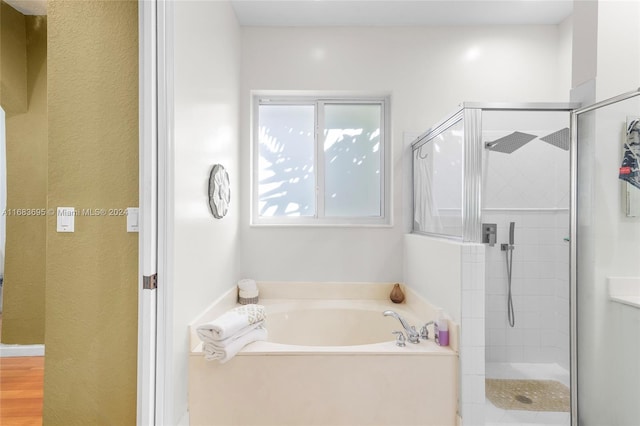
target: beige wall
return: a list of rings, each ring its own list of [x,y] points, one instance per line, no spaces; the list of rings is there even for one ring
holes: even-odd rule
[[[126,233],[126,218],[122,216],[108,217],[76,217],[74,233],[56,233],[55,217],[47,218],[46,308],[44,425],[133,425],[136,420],[137,294],[137,233]],[[71,206],[78,208],[124,208],[138,205],[138,10],[136,1],[56,1],[48,3],[49,52],[49,120],[48,207]]]
[[[0,0],[0,58],[0,99],[2,99],[2,106],[6,113],[25,112],[27,108],[27,80],[26,76],[27,62],[26,53],[25,20],[23,15],[4,2]]]
[[[7,208],[9,212],[19,209],[45,209],[47,197],[47,63],[46,38],[47,26],[45,17],[25,16],[3,3],[2,8],[2,46],[3,68],[2,81],[3,90],[2,105],[6,112]],[[25,344],[44,343],[45,305],[45,262],[46,220],[45,216],[26,216],[6,215],[7,236],[4,251],[5,264],[4,275],[2,343],[13,344]],[[24,80],[26,84],[24,94],[16,92],[16,81],[20,84]],[[26,101],[26,110],[22,110],[21,97]],[[3,96],[8,93],[14,93],[8,99]]]

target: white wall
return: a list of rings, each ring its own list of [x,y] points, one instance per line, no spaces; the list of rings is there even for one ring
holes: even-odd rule
[[[572,86],[572,75],[573,45],[573,16],[571,15],[558,25],[558,37],[559,41],[558,48],[558,66],[561,71],[557,76],[557,93],[562,95],[565,101],[569,99],[569,92]]]
[[[594,78],[597,71],[597,49],[598,1],[574,1],[572,19],[573,19],[572,56],[572,88],[575,88]]]
[[[640,1],[610,1],[598,1],[597,50],[597,84],[596,88],[597,100],[603,100],[619,94],[640,88],[640,41]]]
[[[640,3],[636,1],[612,0],[600,1],[574,1],[573,18],[573,33],[572,100],[585,101],[585,106],[596,101],[601,101],[628,91],[635,90],[640,86],[640,58],[636,53],[640,47],[640,27],[637,23],[640,18]],[[586,90],[576,91],[586,83],[591,83]]]
[[[410,199],[403,199],[403,182],[406,178],[402,135],[404,131],[422,132],[441,119],[463,101],[563,101],[568,97],[558,89],[558,77],[568,72],[558,60],[563,33],[558,26],[530,26],[522,27],[391,28],[387,27],[353,28],[277,28],[247,27],[242,29],[243,39],[241,103],[242,214],[241,218],[242,256],[241,274],[262,280],[351,281],[402,281],[403,235],[412,225],[403,220],[403,208],[410,208]],[[334,90],[388,92],[392,95],[393,199],[394,226],[390,228],[262,228],[249,226],[250,90]]]
[[[238,233],[240,177],[238,150],[238,97],[240,66],[240,30],[229,2],[176,1],[174,5],[175,135],[174,167],[175,217],[173,316],[173,346],[174,407],[164,407],[170,413],[166,420],[167,424],[177,424],[187,410],[187,375],[188,337],[187,324],[238,279]],[[208,208],[208,179],[211,168],[216,163],[222,164],[228,171],[231,183],[231,201],[228,215],[220,220],[214,219]]]
[[[461,319],[462,259],[462,243],[450,241],[413,234],[407,234],[404,238],[404,283],[421,295],[434,305],[443,309],[455,321],[459,323]]]

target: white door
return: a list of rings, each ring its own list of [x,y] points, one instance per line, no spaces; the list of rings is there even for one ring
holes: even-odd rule
[[[157,292],[156,288],[158,227],[157,222],[157,192],[158,188],[157,157],[158,138],[157,123],[157,36],[156,1],[139,0],[139,95],[140,99],[139,128],[139,267],[138,340],[137,426],[148,426],[156,424],[156,368]]]
[[[140,153],[140,216],[139,253],[139,321],[137,419],[138,426],[165,425],[165,419],[172,419],[171,391],[172,385],[170,370],[171,361],[169,323],[171,280],[171,239],[172,207],[173,199],[171,180],[173,169],[171,164],[172,130],[172,30],[171,26],[172,10],[172,0],[139,0],[139,15]]]

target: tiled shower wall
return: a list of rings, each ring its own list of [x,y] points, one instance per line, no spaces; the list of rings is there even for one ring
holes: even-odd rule
[[[485,292],[485,247],[481,244],[463,243],[462,248],[461,264],[462,268],[461,283],[461,328],[460,351],[461,399],[461,414],[464,425],[481,425],[485,423],[485,347],[486,343],[485,332],[485,301],[483,296]]]
[[[508,362],[557,363],[568,369],[569,361],[569,242],[565,240],[569,237],[569,214],[567,209],[547,210],[488,210],[484,211],[483,222],[498,224],[497,244],[493,247],[486,247],[486,324],[486,358],[488,362]],[[512,293],[515,316],[515,326],[510,328],[507,318],[507,295],[508,291],[505,252],[501,251],[500,244],[508,242],[509,224],[515,221],[515,248],[513,252]]]
[[[493,247],[486,246],[485,292],[486,316],[486,361],[494,362],[557,363],[568,369],[569,361],[569,242],[565,240],[569,238],[569,152],[537,138],[510,154],[485,150],[484,160],[482,223],[496,223],[498,227],[497,242]],[[517,129],[541,137],[568,126],[568,114],[561,112],[519,113],[500,113],[483,115],[484,140],[494,140],[510,132],[496,129]],[[509,242],[509,222],[515,222],[515,248],[513,252],[512,291],[515,314],[515,326],[510,328],[507,317],[507,296],[508,290],[505,252],[501,251],[500,244]]]

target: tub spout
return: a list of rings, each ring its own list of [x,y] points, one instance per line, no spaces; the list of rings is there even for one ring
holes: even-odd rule
[[[400,316],[399,314],[391,310],[387,310],[383,312],[383,316],[391,316],[399,320],[402,326],[405,330],[407,334],[409,342],[414,343],[419,343],[419,334],[416,330],[414,326],[410,326],[405,319]]]

